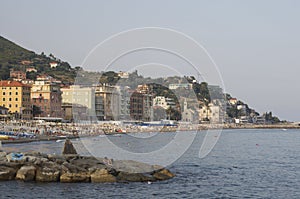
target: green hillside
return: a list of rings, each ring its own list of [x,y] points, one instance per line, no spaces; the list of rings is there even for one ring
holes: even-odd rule
[[[26,68],[34,68],[38,71],[36,74],[32,72],[28,74],[28,78],[34,78],[37,74],[41,74],[45,73],[50,75],[62,81],[67,84],[73,82],[76,74],[74,69],[72,69],[70,65],[66,62],[64,62],[58,59],[51,54],[47,56],[43,53],[39,55],[32,51],[27,50],[16,44],[0,36],[0,79],[5,80],[9,78],[9,73],[11,69],[18,70],[26,71]],[[55,68],[50,68],[49,63],[51,62],[57,62],[58,66]]]

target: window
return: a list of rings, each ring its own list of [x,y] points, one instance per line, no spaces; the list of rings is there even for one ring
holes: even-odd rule
[[[5,92],[3,92],[3,95],[5,95]]]
[[[9,108],[11,108],[11,104],[9,104]]]
[[[18,98],[15,98],[15,101],[18,101]]]
[[[9,92],[9,95],[11,95],[11,92]]]
[[[9,98],[9,101],[12,101],[12,98]]]
[[[18,104],[16,104],[15,106],[17,109],[18,105]]]
[[[5,98],[3,98],[3,101],[5,101]]]
[[[16,92],[16,95],[18,95],[18,92]]]

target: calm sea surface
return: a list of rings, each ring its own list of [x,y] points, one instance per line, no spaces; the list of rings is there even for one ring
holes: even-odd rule
[[[0,182],[0,198],[300,198],[300,130],[286,130],[224,130],[217,144],[211,153],[203,159],[198,159],[199,148],[203,140],[204,133],[198,133],[194,142],[187,152],[177,161],[168,168],[177,175],[176,177],[170,180],[162,182],[155,182],[151,184],[145,183],[122,183],[104,184],[82,183],[67,184],[57,183],[25,183],[16,181]],[[49,153],[60,153],[63,143],[51,142],[41,142],[37,143],[10,145],[3,145],[4,149],[11,151],[37,150]],[[170,134],[161,134],[156,137],[155,143],[159,146],[170,138]],[[130,138],[120,137],[121,142],[128,143]],[[147,146],[144,147],[147,152]]]

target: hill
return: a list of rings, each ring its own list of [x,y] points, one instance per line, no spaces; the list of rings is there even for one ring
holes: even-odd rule
[[[29,78],[34,78],[37,74],[41,74],[46,73],[62,81],[63,83],[68,84],[73,82],[76,75],[75,69],[72,69],[69,63],[60,60],[55,57],[51,54],[47,57],[43,52],[39,55],[32,51],[30,51],[16,44],[1,36],[0,37],[0,79],[5,80],[9,78],[9,73],[11,69],[17,70],[26,71],[26,68],[35,68],[38,72],[31,72],[28,75]],[[51,61],[57,63],[57,67],[51,68],[50,65]]]

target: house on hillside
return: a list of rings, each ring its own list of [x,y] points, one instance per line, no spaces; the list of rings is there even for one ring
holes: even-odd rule
[[[12,70],[10,72],[10,78],[11,78],[15,81],[20,81],[24,79],[26,79],[26,73],[22,71],[18,71]]]
[[[49,63],[50,67],[51,68],[55,68],[59,65],[58,64],[57,62],[51,62]]]
[[[36,69],[32,67],[28,67],[30,68],[26,68],[26,72],[37,72],[37,69]]]

